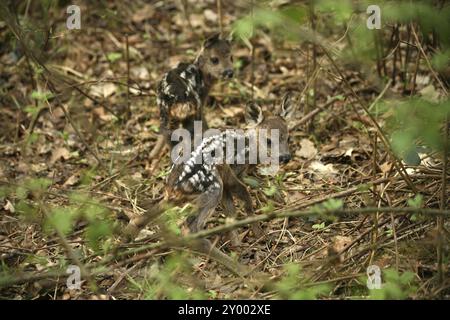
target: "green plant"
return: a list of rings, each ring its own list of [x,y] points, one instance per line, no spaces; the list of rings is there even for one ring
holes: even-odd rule
[[[387,269],[382,271],[382,285],[381,289],[374,289],[370,290],[369,298],[378,300],[385,299],[403,299],[410,298],[416,292],[417,288],[414,284],[415,274],[408,271],[400,273],[393,269]]]
[[[281,299],[298,300],[310,300],[319,298],[328,294],[330,289],[329,285],[323,284],[319,285],[315,285],[306,281],[299,265],[294,263],[291,263],[284,266],[285,276],[275,283],[274,285],[276,292],[276,297]]]
[[[166,261],[162,263],[156,263],[147,269],[143,279],[139,280],[128,277],[128,279],[133,288],[142,294],[144,299],[205,299],[207,295],[196,287],[193,277],[188,276],[192,274],[192,268],[186,255],[175,253],[167,257]]]

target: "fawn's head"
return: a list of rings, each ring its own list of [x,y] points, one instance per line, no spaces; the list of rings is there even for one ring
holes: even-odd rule
[[[215,34],[204,41],[202,48],[195,61],[204,74],[214,79],[230,79],[234,76],[233,67],[233,58],[231,52],[231,45],[230,40],[222,39],[219,34]]]
[[[267,141],[269,147],[272,142],[271,139],[271,130],[278,130],[279,144],[279,161],[282,163],[287,163],[291,158],[291,154],[289,150],[289,134],[288,123],[291,118],[295,108],[291,94],[287,93],[283,98],[281,104],[272,112],[264,113],[262,109],[258,104],[251,102],[247,104],[245,114],[246,121],[248,125],[255,128],[259,134],[260,129],[267,129]]]

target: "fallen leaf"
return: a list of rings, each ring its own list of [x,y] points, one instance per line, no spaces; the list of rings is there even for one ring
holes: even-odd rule
[[[217,21],[218,17],[216,13],[210,9],[206,9],[205,11],[204,9],[204,15],[205,19],[210,21],[215,22]]]
[[[133,77],[141,80],[145,80],[149,79],[150,75],[148,70],[147,68],[143,66],[138,66],[140,67],[134,67],[130,70]]]
[[[117,91],[117,87],[115,84],[111,83],[99,83],[99,84],[91,86],[90,89],[90,93],[95,96],[103,98],[107,98],[113,94]]]
[[[244,111],[242,107],[225,107],[227,108],[223,108],[222,110],[226,117],[234,118],[235,117],[239,115],[244,113]]]
[[[335,236],[332,243],[328,248],[327,251],[328,259],[329,257],[330,261],[336,263],[343,262],[344,258],[344,255],[340,254],[339,253],[343,250],[352,242],[352,238],[345,236]]]
[[[381,169],[383,173],[386,173],[390,171],[392,167],[392,164],[389,162],[384,162],[384,163],[380,165],[380,169]]]
[[[303,192],[297,191],[292,191],[294,192],[289,192],[287,197],[286,198],[287,204],[292,204],[297,202],[301,200],[301,199],[305,199],[307,195]]]
[[[150,19],[154,16],[155,12],[154,6],[149,4],[146,4],[133,15],[132,16],[132,21],[136,23],[139,23],[146,20]]]
[[[3,209],[12,213],[16,212],[15,211],[15,209],[12,203],[8,200],[6,200],[6,204],[4,205]]]
[[[318,152],[314,145],[314,143],[307,139],[302,139],[300,142],[300,146],[301,146],[300,150],[296,151],[296,156],[307,159],[312,159],[317,153]]]
[[[337,174],[337,170],[334,168],[332,164],[329,164],[325,165],[319,161],[313,161],[308,167],[317,173],[324,176],[329,176]]]
[[[76,184],[80,181],[80,174],[76,173],[71,176],[64,182],[63,186],[72,186]]]
[[[423,98],[424,99],[430,102],[435,103],[439,102],[440,93],[438,92],[432,84],[429,84],[429,85],[425,87],[419,91]]]
[[[340,252],[348,245],[352,242],[352,238],[347,236],[339,236],[339,235],[334,238],[332,247],[334,248],[336,252]]]
[[[32,164],[31,165],[31,171],[35,173],[39,173],[45,171],[47,169],[47,165],[48,164],[40,162],[42,163]]]
[[[56,162],[61,159],[66,160],[68,160],[70,157],[70,151],[68,150],[64,147],[62,147],[55,149],[52,153],[52,155],[50,159],[50,164],[54,164]]]
[[[115,117],[114,115],[108,112],[108,114],[103,107],[98,107],[93,109],[94,114],[98,116],[102,121],[112,121]]]

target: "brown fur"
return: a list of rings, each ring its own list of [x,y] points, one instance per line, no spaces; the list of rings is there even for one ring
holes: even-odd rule
[[[195,120],[202,121],[204,130],[208,127],[203,116],[203,107],[211,89],[218,79],[230,79],[233,75],[233,67],[231,49],[231,45],[229,41],[220,38],[218,34],[206,39],[193,63],[189,64],[185,63],[181,63],[175,68],[168,72],[158,86],[158,103],[160,111],[160,131],[169,147],[174,146],[170,139],[174,129],[183,128],[193,131],[193,123]],[[195,86],[181,75],[183,74],[191,74],[185,70],[192,67],[197,72],[195,78]],[[187,90],[190,86],[194,92]],[[166,91],[167,86],[171,90]]]

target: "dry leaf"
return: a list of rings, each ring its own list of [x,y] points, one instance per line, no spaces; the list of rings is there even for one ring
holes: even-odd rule
[[[216,22],[218,17],[216,13],[210,9],[206,9],[205,11],[204,9],[204,16],[206,19],[207,20],[214,22]]]
[[[98,97],[102,98],[106,98],[112,95],[117,91],[117,87],[115,84],[111,83],[99,83],[99,84],[91,86],[90,89],[90,93],[95,96]]]
[[[429,85],[420,90],[420,93],[424,99],[430,102],[435,103],[439,102],[440,93],[438,92],[432,84],[429,84]]]
[[[136,23],[139,23],[146,20],[150,19],[154,16],[155,12],[154,6],[149,4],[146,4],[146,5],[137,11],[132,17],[132,21]]]
[[[102,121],[112,121],[115,117],[114,115],[108,112],[108,114],[103,107],[98,107],[93,109],[94,114],[98,116]]]
[[[72,186],[76,184],[80,181],[80,174],[76,173],[71,176],[64,182],[63,186]]]
[[[130,71],[133,77],[141,80],[145,80],[149,79],[150,75],[148,69],[143,66],[138,66],[140,67],[132,67]]]
[[[234,118],[235,117],[239,115],[244,113],[244,111],[242,107],[225,107],[227,108],[223,108],[222,110],[226,117]]]
[[[70,157],[70,151],[68,150],[64,147],[62,147],[55,149],[52,153],[52,155],[50,159],[50,164],[53,164],[62,158],[64,160],[68,160]]]
[[[335,263],[342,262],[344,258],[343,254],[338,254],[343,250],[352,242],[352,238],[345,236],[337,236],[333,238],[333,243],[328,247],[327,252],[328,257],[330,261]]]
[[[300,150],[296,151],[296,156],[307,159],[312,159],[317,153],[318,152],[314,145],[314,143],[307,139],[302,139],[300,142],[300,146],[301,146]]]
[[[337,252],[341,252],[344,248],[352,242],[352,238],[347,236],[336,236],[333,241],[333,246],[332,244],[333,249]]]
[[[324,176],[329,176],[337,174],[337,170],[334,168],[332,164],[329,164],[325,165],[319,161],[313,161],[308,167],[317,173]]]
[[[12,203],[8,200],[6,200],[6,204],[4,205],[3,209],[12,213],[16,212],[15,211],[15,209]]]

